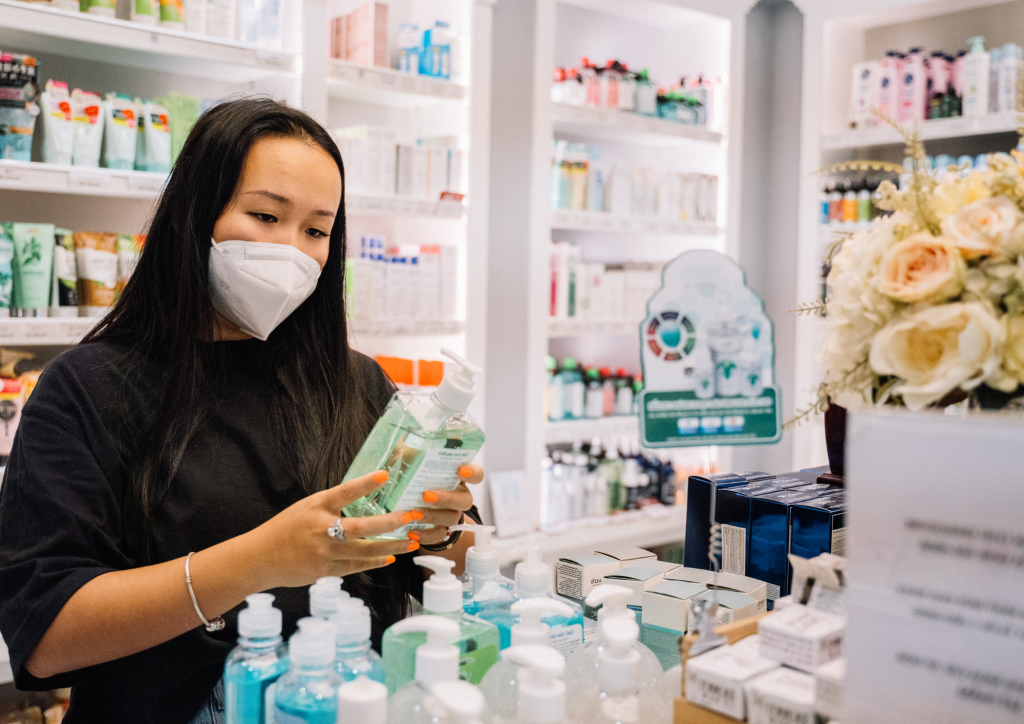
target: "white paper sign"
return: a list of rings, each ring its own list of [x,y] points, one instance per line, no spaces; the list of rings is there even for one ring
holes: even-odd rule
[[[532,532],[532,527],[528,520],[525,496],[526,477],[523,469],[514,471],[492,472],[487,474],[486,480],[490,493],[492,512],[497,535],[506,538]]]
[[[849,536],[846,716],[841,719],[848,724],[947,724],[960,723],[1011,724],[1024,720],[1024,417],[984,416],[949,417],[936,414],[853,412],[847,439],[847,472]]]

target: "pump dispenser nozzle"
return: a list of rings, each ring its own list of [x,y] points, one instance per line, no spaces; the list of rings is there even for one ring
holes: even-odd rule
[[[350,594],[342,589],[343,579],[335,576],[320,577],[309,589],[310,611],[311,616],[324,619],[329,618],[337,609],[340,601],[349,598]]]
[[[246,597],[247,607],[239,612],[237,624],[239,635],[248,638],[267,638],[281,635],[282,629],[282,612],[273,606],[274,596],[268,593],[256,593]]]
[[[500,572],[498,552],[491,547],[491,535],[496,530],[494,526],[488,526],[473,524],[462,524],[454,526],[450,526],[448,530],[457,531],[469,531],[474,533],[474,545],[467,550],[465,558],[466,562],[466,572],[475,578],[484,579],[496,578]]]
[[[550,627],[542,622],[542,618],[549,616],[561,616],[567,618],[572,617],[575,613],[571,607],[564,603],[555,599],[547,597],[536,597],[518,601],[510,606],[510,612],[520,617],[520,622],[513,625],[511,629],[511,645],[515,647],[523,645],[533,645],[550,646]]]
[[[437,556],[419,556],[414,560],[414,564],[426,567],[433,571],[434,575],[423,584],[423,602],[424,610],[430,613],[450,613],[462,610],[462,584],[452,573],[455,563],[447,559]]]
[[[526,559],[516,565],[514,576],[516,593],[517,597],[524,598],[540,597],[549,595],[552,590],[552,582],[553,574],[551,566],[542,562],[540,548],[532,545],[526,552]]]
[[[401,620],[390,628],[396,635],[412,632],[427,632],[427,641],[416,649],[415,679],[425,684],[457,680],[459,675],[459,665],[460,649],[449,642],[459,636],[460,630],[459,625],[455,622],[439,616],[421,615]]]
[[[566,686],[560,679],[565,669],[565,661],[561,654],[552,648],[545,646],[525,645],[521,646],[513,645],[502,653],[503,659],[512,661],[524,668],[519,673],[517,721],[527,724],[552,724],[564,721],[566,701]]]
[[[598,655],[600,685],[604,691],[614,693],[627,691],[637,687],[641,660],[640,653],[633,648],[639,637],[639,628],[633,619],[622,617],[616,617],[602,621],[602,633],[605,643]]]
[[[426,706],[430,713],[452,724],[479,724],[485,708],[485,701],[483,695],[478,688],[467,682],[455,680],[436,683],[430,687],[431,697]]]
[[[973,36],[968,38],[966,42],[970,47],[971,52],[985,52],[984,43],[986,39],[982,36]]]
[[[447,371],[437,389],[433,394],[436,400],[448,408],[462,412],[466,411],[475,394],[475,377],[482,373],[482,369],[447,348],[441,348],[441,354],[447,357],[458,366],[457,370]]]
[[[633,593],[630,589],[612,584],[600,584],[592,589],[585,600],[587,606],[592,607],[602,606],[597,613],[597,619],[599,623],[606,619],[617,615],[627,617],[635,623],[635,616],[627,609],[627,601],[632,597]]]

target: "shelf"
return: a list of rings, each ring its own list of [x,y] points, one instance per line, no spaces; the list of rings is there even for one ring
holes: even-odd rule
[[[77,344],[93,326],[100,321],[101,317],[39,317],[37,318],[0,318],[0,345],[15,346],[69,346]]]
[[[629,318],[621,319],[594,319],[580,318],[548,319],[548,338],[557,338],[606,335],[627,336],[638,334],[640,322]]]
[[[629,112],[579,106],[556,102],[552,104],[555,133],[575,135],[618,142],[631,142],[636,144],[661,146],[666,144],[700,142],[722,144],[723,134],[708,129],[704,126],[690,125]]]
[[[923,121],[918,124],[919,131],[922,141],[961,138],[993,134],[1015,132],[1020,124],[1020,118],[1016,112],[969,117],[958,117]],[[871,128],[845,130],[840,132],[823,134],[821,144],[823,151],[849,150],[879,146],[904,145],[905,141],[896,129],[886,125]]]
[[[433,336],[456,335],[462,334],[464,330],[464,324],[461,320],[404,318],[400,319],[370,320],[354,319],[349,320],[349,329],[356,334],[383,337],[412,336]]]
[[[294,54],[260,50],[237,42],[85,13],[76,13],[16,0],[0,0],[0,41],[7,50],[13,48],[25,52],[53,52],[76,59],[167,72],[232,82],[249,82],[276,75],[296,75],[298,57]],[[53,39],[61,39],[59,45],[54,44]]]
[[[372,196],[351,194],[346,196],[346,213],[350,215],[369,216],[409,216],[451,218],[461,218],[464,213],[464,205],[453,202],[446,202],[422,200],[395,196]]]
[[[628,511],[598,518],[590,518],[574,521],[563,530],[532,533],[505,539],[494,537],[491,545],[499,551],[499,560],[503,566],[525,558],[525,550],[532,546],[539,546],[543,557],[550,563],[552,558],[573,552],[584,551],[589,553],[599,546],[629,545],[644,548],[683,541],[685,537],[686,507],[653,505],[637,511]]]
[[[549,421],[545,425],[545,444],[571,443],[578,440],[589,441],[595,437],[605,440],[612,436],[619,436],[626,435],[633,436],[638,434],[638,419],[634,416],[612,416],[596,419],[572,420],[553,422]]]
[[[463,102],[467,97],[467,88],[463,85],[426,76],[405,74],[390,68],[364,66],[337,59],[331,59],[329,63],[328,94],[332,97],[404,108],[439,102]]]
[[[152,199],[159,195],[167,178],[166,174],[134,171],[3,160],[0,164],[0,189],[39,192],[137,199]]]
[[[696,222],[671,220],[655,218],[618,216],[608,213],[589,211],[551,211],[551,229],[559,230],[592,231],[614,233],[653,234],[666,234],[696,236],[716,236],[723,232],[714,222]]]

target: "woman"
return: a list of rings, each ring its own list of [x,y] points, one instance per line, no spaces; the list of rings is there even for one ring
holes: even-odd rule
[[[342,540],[327,535],[343,507],[381,485],[379,472],[340,485],[345,471],[394,391],[378,365],[348,348],[344,303],[345,225],[342,158],[327,132],[304,113],[268,100],[240,100],[219,105],[202,116],[189,136],[157,207],[140,262],[115,308],[80,345],[48,366],[25,409],[0,493],[0,629],[10,648],[16,686],[25,690],[74,686],[67,722],[186,722],[215,720],[222,703],[220,680],[224,658],[236,642],[235,613],[247,594],[271,589],[284,613],[286,637],[308,610],[307,586],[323,575],[345,576],[345,588],[371,607],[377,646],[384,628],[406,615],[408,595],[418,596],[424,578],[411,558],[422,545],[461,563],[468,541],[445,536],[473,505],[468,489],[424,494],[425,508],[369,518],[344,518]],[[414,519],[433,526],[395,543],[363,540]],[[482,480],[479,465],[459,470],[465,483]],[[203,625],[221,616],[227,621],[222,631]]]

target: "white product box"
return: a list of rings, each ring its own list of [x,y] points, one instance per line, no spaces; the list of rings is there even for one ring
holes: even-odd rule
[[[627,567],[637,565],[645,565],[640,561],[652,561],[657,562],[657,558],[655,554],[649,551],[635,547],[627,546],[613,546],[593,551],[595,555],[604,555],[615,559],[620,562],[620,567]]]
[[[815,691],[814,706],[816,712],[821,715],[827,717],[831,720],[842,715],[845,684],[846,662],[844,658],[839,658],[814,670]]]
[[[815,724],[814,707],[814,677],[808,674],[783,667],[758,676],[746,684],[746,693],[749,724]]]
[[[630,169],[622,165],[616,165],[606,177],[604,191],[604,210],[618,216],[629,216],[631,212],[632,182]]]
[[[754,678],[780,668],[777,662],[763,658],[750,648],[738,648],[734,646],[724,646],[687,660],[685,670],[685,694],[687,701],[742,721],[746,719],[747,710],[745,698],[744,684]]]
[[[430,152],[429,148],[417,146],[399,145],[397,149],[396,174],[396,191],[399,196],[417,199],[426,200],[429,194],[429,170]]]
[[[682,215],[681,203],[682,195],[682,180],[680,174],[674,173],[662,174],[658,181],[658,218],[673,221],[681,219]]]
[[[880,81],[881,67],[879,61],[870,61],[853,65],[852,73],[851,98],[850,105],[849,120],[852,125],[858,128],[868,127],[873,118],[872,109],[877,100],[877,93],[876,88]]]
[[[607,555],[596,554],[588,556],[582,556],[571,558],[560,558],[556,566],[556,592],[560,595],[578,602],[586,598],[593,588],[601,583],[604,576],[619,570],[621,566],[620,561]]]
[[[442,193],[448,190],[449,166],[449,150],[445,148],[429,148],[429,186],[428,197],[432,200],[439,200]]]
[[[710,588],[744,593],[754,598],[757,602],[757,614],[767,612],[767,583],[753,578],[725,572],[720,572],[717,577],[705,584]]]
[[[718,612],[716,616],[716,625],[722,625],[747,618],[756,614],[757,610],[757,600],[746,594],[724,590],[710,591],[694,597],[691,602],[691,612],[692,610],[692,601],[700,599],[708,599],[715,597],[718,602]],[[687,616],[691,627],[693,622],[692,616]],[[688,633],[696,633],[696,630],[689,630]]]
[[[838,616],[814,610],[802,605],[793,605],[760,621],[759,628],[762,655],[798,669],[809,672],[841,656],[845,627],[845,620]]]
[[[419,316],[431,319],[437,319],[442,317],[441,310],[441,247],[437,245],[421,245],[419,253],[419,271],[422,281],[422,295],[416,304],[422,308]]]
[[[621,318],[627,316],[625,293],[626,289],[625,282],[625,271],[621,269],[614,269],[610,270],[606,268],[604,283],[604,304],[609,318]]]
[[[458,293],[458,269],[459,261],[458,257],[459,251],[457,247],[446,245],[440,245],[440,288],[439,301],[441,318],[448,319],[455,319],[457,315]]]
[[[665,574],[665,581],[682,581],[699,584],[705,587],[714,577],[714,571],[684,567],[681,566]]]
[[[797,603],[791,594],[776,600],[773,610],[775,612],[779,612],[797,604]]]
[[[704,586],[688,582],[663,580],[661,583],[643,592],[642,620],[643,626],[654,626],[680,632],[688,631],[688,619],[691,599],[707,591]]]
[[[663,581],[665,572],[664,565],[673,566],[673,564],[667,564],[656,561],[640,560],[637,565],[622,568],[618,571],[607,575],[602,579],[602,583],[606,583],[623,586],[633,591],[633,595],[627,602],[627,607],[639,615],[642,611],[644,592],[658,585]],[[661,564],[660,567],[654,564]]]
[[[347,192],[364,194],[389,196],[395,194],[395,161],[396,145],[394,132],[386,128],[363,125],[333,129],[332,133],[340,148],[345,166]]]

